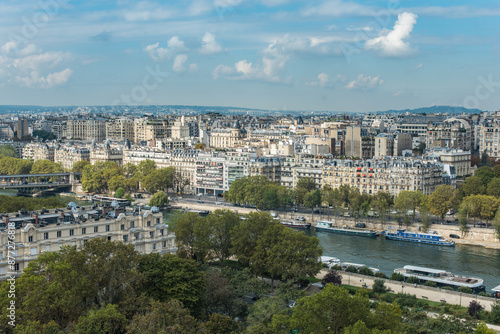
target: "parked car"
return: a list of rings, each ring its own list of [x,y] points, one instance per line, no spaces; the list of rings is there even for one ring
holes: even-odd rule
[[[366,224],[364,223],[358,223],[354,225],[356,226],[354,227],[361,228],[366,228]]]
[[[475,225],[482,227],[486,227],[486,224],[483,222],[479,221],[475,223],[477,224]]]
[[[291,210],[293,212],[298,212],[298,208],[294,207],[292,207]]]
[[[344,217],[350,217],[350,213],[349,212],[345,212],[344,215]]]
[[[201,199],[197,199],[199,200],[196,202],[200,203],[204,203],[205,202]]]
[[[313,213],[320,213],[320,208],[314,208],[313,211]]]
[[[305,218],[301,216],[300,216],[296,218],[296,220],[303,221],[305,221]]]
[[[460,239],[460,237],[458,235],[454,234],[450,234],[449,237],[451,238]]]

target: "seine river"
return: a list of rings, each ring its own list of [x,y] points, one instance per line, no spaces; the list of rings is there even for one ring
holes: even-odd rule
[[[463,245],[456,245],[452,247],[447,247],[386,240],[380,236],[375,239],[324,232],[316,232],[312,229],[305,234],[318,237],[324,251],[323,255],[337,257],[342,262],[358,263],[377,268],[389,277],[395,268],[401,268],[405,265],[414,265],[446,270],[456,274],[478,277],[483,279],[487,291],[500,284],[500,250],[488,249],[482,247]]]

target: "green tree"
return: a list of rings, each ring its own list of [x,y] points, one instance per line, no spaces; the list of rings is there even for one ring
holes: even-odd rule
[[[236,334],[241,332],[238,324],[236,321],[225,315],[217,314],[210,314],[208,321],[204,323],[204,327],[208,330],[208,333],[213,334]]]
[[[500,178],[498,177],[494,177],[496,178],[492,178],[490,182],[488,184],[486,189],[486,193],[491,196],[494,196],[498,198],[500,197]]]
[[[166,206],[168,203],[168,196],[165,192],[161,191],[159,191],[152,196],[150,201],[149,204],[151,206],[156,206],[160,208]]]
[[[73,172],[82,173],[84,169],[87,165],[90,165],[90,162],[86,160],[82,160],[74,163],[71,171]]]
[[[247,332],[253,334],[262,334],[260,333],[270,334],[275,333],[271,327],[273,317],[282,315],[287,317],[291,315],[291,309],[287,308],[287,302],[280,298],[273,296],[274,297],[264,298],[259,300],[250,308],[247,320],[248,327],[247,328]]]
[[[453,201],[456,197],[455,191],[453,187],[449,185],[439,185],[435,190],[428,198],[428,206],[431,213],[439,217],[443,220],[446,213],[453,207],[454,203]]]
[[[235,213],[229,210],[216,210],[206,218],[206,224],[205,228],[209,231],[210,235],[209,242],[209,249],[214,252],[217,257],[222,263],[234,253],[231,252],[232,248],[231,235],[232,230],[237,227],[240,222],[239,216]]]
[[[160,255],[156,253],[149,253],[141,256],[139,260],[138,271],[146,276],[141,288],[147,295],[155,300],[162,302],[168,302],[174,300],[179,301],[195,315],[201,315],[203,307],[203,298],[206,287],[206,281],[203,273],[199,271],[195,262],[188,259],[183,259],[171,254]]]
[[[304,195],[303,202],[304,206],[305,206],[312,209],[311,210],[320,205],[321,205],[321,194],[320,190],[312,190]]]
[[[495,230],[495,234],[496,238],[500,239],[500,209],[498,209],[495,215],[494,219],[492,223],[493,227]]]
[[[32,161],[20,159],[9,157],[5,157],[0,155],[0,175],[8,175],[25,174],[29,174],[31,170],[33,163]]]
[[[477,176],[472,176],[467,178],[460,188],[461,191],[464,197],[470,196],[471,195],[484,194],[485,192],[486,187],[483,183],[482,179]]]
[[[321,196],[322,202],[328,205],[329,206],[334,206],[335,200],[335,193],[334,191],[329,184],[325,184],[321,190]]]
[[[385,220],[387,210],[390,208],[393,203],[393,197],[390,193],[386,192],[378,192],[373,198],[373,202],[372,202],[374,207],[377,211],[379,216],[380,221],[382,224]]]
[[[146,189],[149,193],[153,194],[159,191],[173,188],[174,184],[175,174],[175,167],[166,167],[168,168],[156,169],[152,170],[147,175],[143,177],[141,183],[144,189]]]
[[[197,213],[191,212],[186,212],[177,220],[176,237],[176,241],[178,248],[178,253],[180,256],[195,259],[204,262],[209,252],[209,231],[207,231],[205,224],[205,218],[200,217]]]
[[[249,264],[252,257],[256,251],[257,243],[260,237],[265,231],[268,228],[278,224],[268,212],[253,212],[246,215],[244,220],[237,226],[233,230],[231,234],[232,236],[232,244],[233,246],[232,253],[235,254],[238,260],[243,263]]]
[[[422,194],[421,197],[421,201],[419,207],[421,226],[422,231],[427,232],[431,225],[430,216],[430,211],[428,207],[428,196]]]
[[[172,300],[166,303],[155,301],[151,301],[151,305],[147,308],[145,312],[137,314],[133,317],[127,328],[127,334],[161,334],[165,333],[188,334],[195,334],[208,333],[207,331],[197,319],[190,315],[189,310],[184,307],[182,303],[176,300]]]
[[[475,173],[474,176],[479,178],[480,179],[481,179],[483,186],[485,186],[496,176],[493,170],[490,166],[485,166],[478,168]]]
[[[493,303],[491,307],[491,311],[489,317],[489,321],[490,321],[494,324],[500,324],[500,300],[496,299],[494,303]]]
[[[138,164],[137,168],[137,172],[141,178],[144,178],[150,174],[155,170],[157,169],[156,163],[153,161],[149,159],[145,159],[147,160],[143,160]]]
[[[500,164],[495,164],[493,168],[493,172],[494,172],[496,177],[499,178],[500,178]]]
[[[206,314],[210,315],[215,314],[224,314],[234,318],[245,318],[247,311],[247,305],[240,296],[238,296],[234,287],[230,282],[229,279],[216,268],[211,268],[205,272],[207,287],[204,300],[205,300],[204,310]]]
[[[0,146],[0,155],[7,157],[17,158],[18,156],[17,151],[14,146],[13,146],[10,144],[7,144]]]
[[[323,276],[322,283],[323,285],[330,284],[328,283],[333,284],[337,286],[340,286],[342,283],[342,276],[339,272],[339,271],[332,269],[330,269],[324,277]]]
[[[85,316],[81,316],[78,320],[78,323],[76,324],[74,332],[78,334],[119,334],[124,333],[127,322],[126,316],[119,312],[116,305],[109,304],[99,310],[91,309]]]
[[[205,144],[201,143],[197,143],[196,145],[195,143],[194,149],[204,150],[205,148]]]
[[[316,185],[313,179],[309,177],[304,177],[299,179],[297,183],[295,192],[297,205],[303,204],[304,199],[306,194],[316,189]]]
[[[481,218],[486,220],[486,223],[490,222],[488,221],[492,219],[493,219],[500,205],[500,200],[493,196],[482,195],[478,195],[480,204],[480,216]]]
[[[118,187],[120,188],[116,189],[115,196],[117,198],[123,198],[125,195],[125,191],[122,187]]]
[[[60,164],[52,162],[53,161],[47,160],[39,160],[35,161],[31,169],[31,174],[40,174],[57,173],[64,172],[64,170]]]
[[[418,191],[401,191],[395,199],[394,203],[396,210],[397,210],[403,213],[405,223],[408,227],[411,223],[411,220],[409,219],[410,215],[414,221],[415,218],[416,210],[421,204],[421,198],[422,194]],[[411,212],[411,215],[408,213]]]
[[[121,175],[121,171],[119,167],[116,163],[109,161],[105,162],[99,161],[92,165],[88,165],[83,168],[82,179],[82,187],[84,191],[93,192],[104,192],[108,190],[108,182],[115,177]]]

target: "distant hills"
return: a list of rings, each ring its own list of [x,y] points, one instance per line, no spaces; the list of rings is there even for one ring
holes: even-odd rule
[[[165,114],[190,115],[202,113],[217,113],[230,115],[243,114],[247,114],[258,116],[299,115],[329,115],[334,114],[338,115],[345,114],[402,114],[406,113],[429,114],[438,113],[445,114],[480,113],[485,111],[477,109],[469,109],[457,106],[432,106],[413,109],[395,110],[390,110],[371,112],[356,112],[356,113],[340,111],[296,111],[288,110],[284,111],[274,110],[266,110],[238,107],[216,106],[200,106],[178,105],[153,105],[131,106],[122,105],[114,106],[44,106],[22,105],[0,105],[0,114],[11,113],[23,113],[30,112],[34,113],[45,112],[72,112],[78,109],[81,111],[85,109],[90,112],[99,113],[105,112],[112,114]]]

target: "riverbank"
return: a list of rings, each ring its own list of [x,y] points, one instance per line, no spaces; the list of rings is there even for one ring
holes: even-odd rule
[[[378,221],[365,219],[356,221],[352,218],[343,218],[329,216],[318,214],[307,214],[288,212],[284,212],[276,211],[280,218],[285,219],[293,219],[297,217],[302,216],[314,226],[317,220],[333,220],[340,225],[354,226],[358,222],[362,222],[366,224],[367,228],[377,230],[379,233],[388,228],[399,228],[398,222],[391,220],[385,221],[383,224]],[[479,246],[491,249],[500,249],[500,240],[496,238],[494,229],[485,228],[471,227],[464,236],[459,239],[452,239],[457,244]],[[217,209],[225,209],[234,210],[241,214],[245,214],[257,211],[256,209],[239,207],[215,206],[203,203],[184,203],[178,200],[175,204],[179,206],[199,210],[205,210],[214,211]],[[462,234],[457,225],[449,225],[433,224],[429,229],[435,231],[446,238],[451,234],[462,236]],[[418,231],[418,224],[410,226],[407,230]]]

